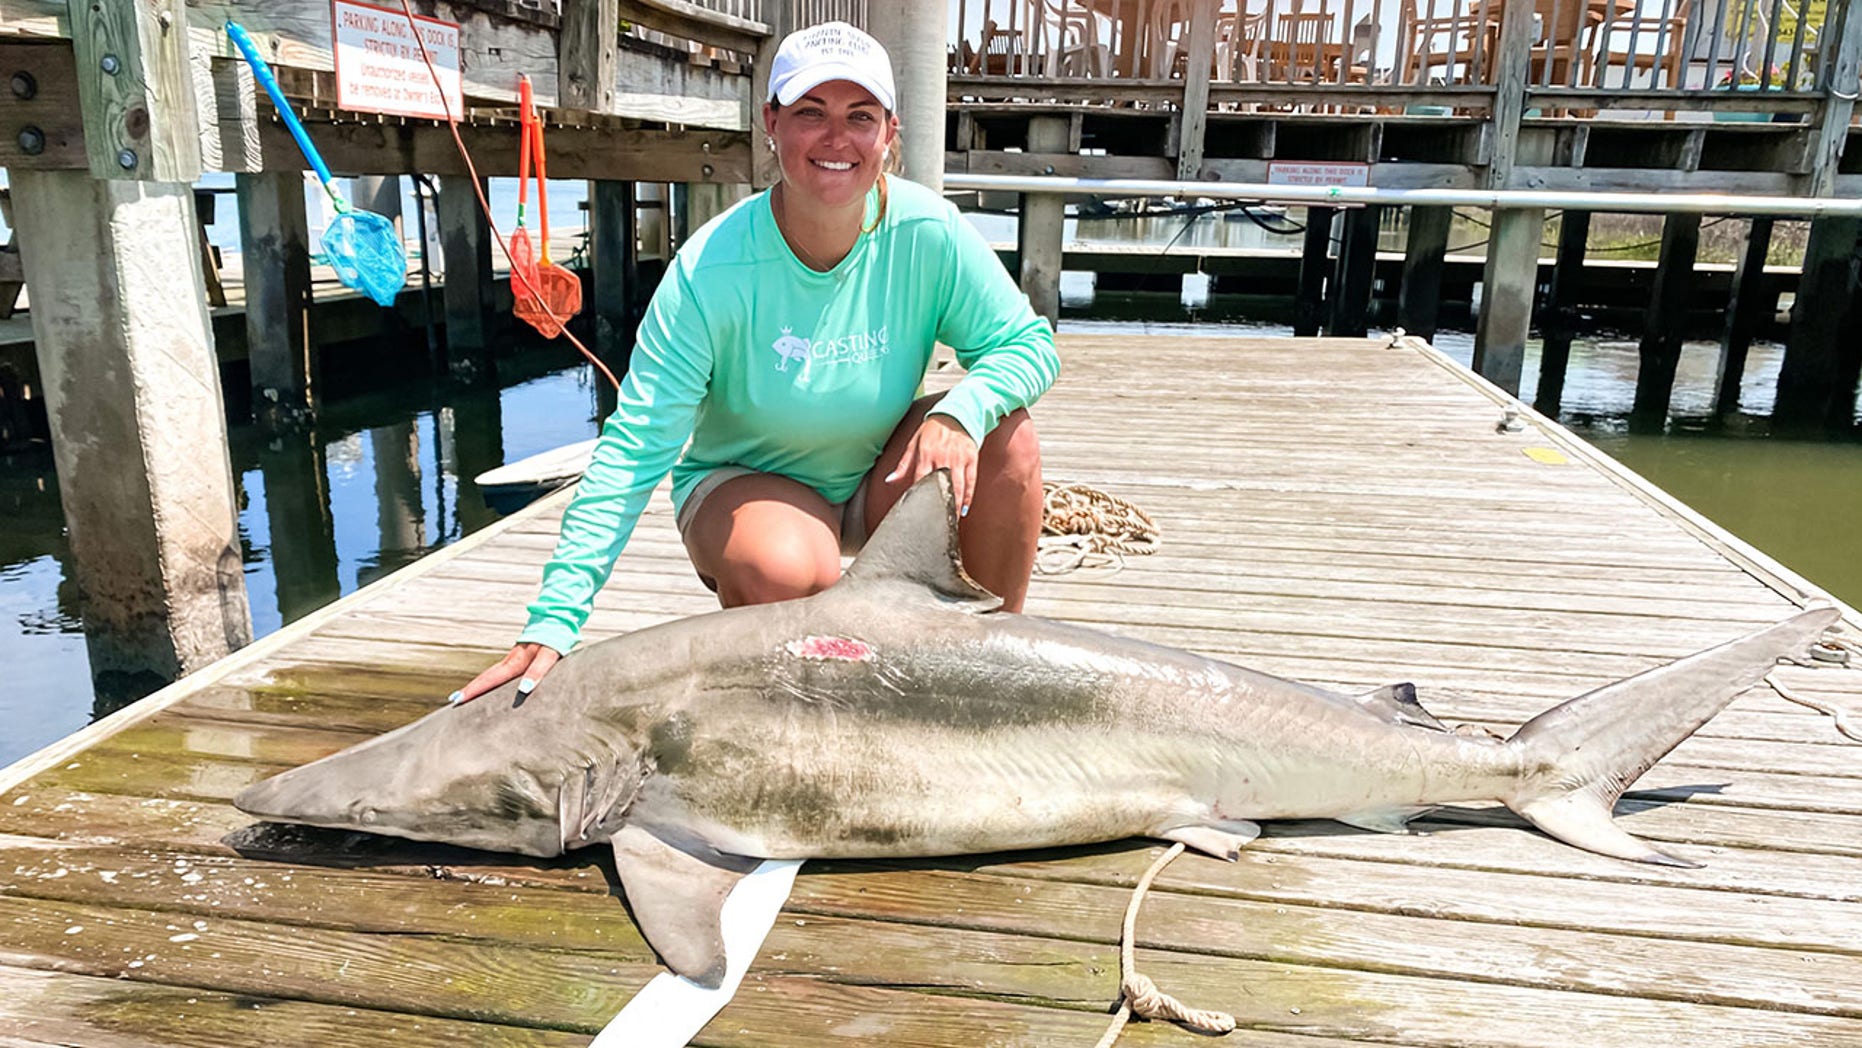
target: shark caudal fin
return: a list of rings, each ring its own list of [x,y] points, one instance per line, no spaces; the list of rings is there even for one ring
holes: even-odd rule
[[[1596,690],[1551,709],[1528,722],[1505,744],[1518,750],[1522,775],[1511,795],[1502,798],[1509,807],[1548,834],[1577,847],[1625,860],[1690,867],[1698,865],[1664,854],[1625,832],[1612,821],[1612,806],[1630,784],[1747,689],[1761,681],[1781,657],[1802,653],[1840,615],[1836,608],[1817,607],[1746,636]]]

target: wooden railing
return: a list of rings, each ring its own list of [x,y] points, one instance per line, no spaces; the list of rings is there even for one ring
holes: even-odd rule
[[[1358,96],[1366,107],[1397,110],[1431,102],[1479,106],[1498,83],[1503,22],[1512,17],[1528,23],[1514,39],[1526,40],[1525,84],[1539,110],[1621,109],[1804,112],[1827,93],[1841,18],[1855,0],[1387,0],[953,0],[955,35],[949,46],[950,71],[964,90],[1004,97],[1018,86],[1028,98],[1046,89],[1077,100],[1090,97],[1088,86],[1161,85],[1207,75],[1214,85],[1212,103],[1280,100],[1291,105]],[[1198,19],[1207,22],[1206,40],[1197,40]]]

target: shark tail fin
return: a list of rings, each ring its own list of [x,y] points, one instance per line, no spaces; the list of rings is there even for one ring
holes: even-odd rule
[[[1624,790],[1660,759],[1772,670],[1779,658],[1803,652],[1821,632],[1839,618],[1838,608],[1816,607],[1748,635],[1580,696],[1531,719],[1505,744],[1517,752],[1522,774],[1505,804],[1546,833],[1579,848],[1631,861],[1680,866],[1697,865],[1654,849],[1614,824],[1611,811]]]

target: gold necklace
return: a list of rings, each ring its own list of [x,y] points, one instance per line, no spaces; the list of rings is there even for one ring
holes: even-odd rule
[[[796,258],[812,271],[823,273],[830,272],[838,262],[851,253],[851,248],[832,263],[823,264],[822,260],[806,249],[784,228],[787,216],[786,195],[779,184],[774,191],[773,200],[774,204],[773,213],[777,221],[779,232]]]

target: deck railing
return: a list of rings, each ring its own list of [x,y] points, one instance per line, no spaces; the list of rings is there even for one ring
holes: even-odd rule
[[[1509,18],[1526,20],[1525,82],[1537,108],[1559,113],[1599,108],[1800,112],[1825,93],[1838,25],[1852,0],[1457,0],[953,0],[949,65],[962,89],[986,97],[1049,90],[1084,99],[1083,86],[1156,85],[1206,72],[1216,86],[1211,101],[1267,102],[1279,86],[1288,105],[1335,103],[1355,94],[1366,107],[1400,110],[1429,102],[1479,106],[1498,81],[1503,23]],[[1198,18],[1207,20],[1205,55],[1191,56]]]

